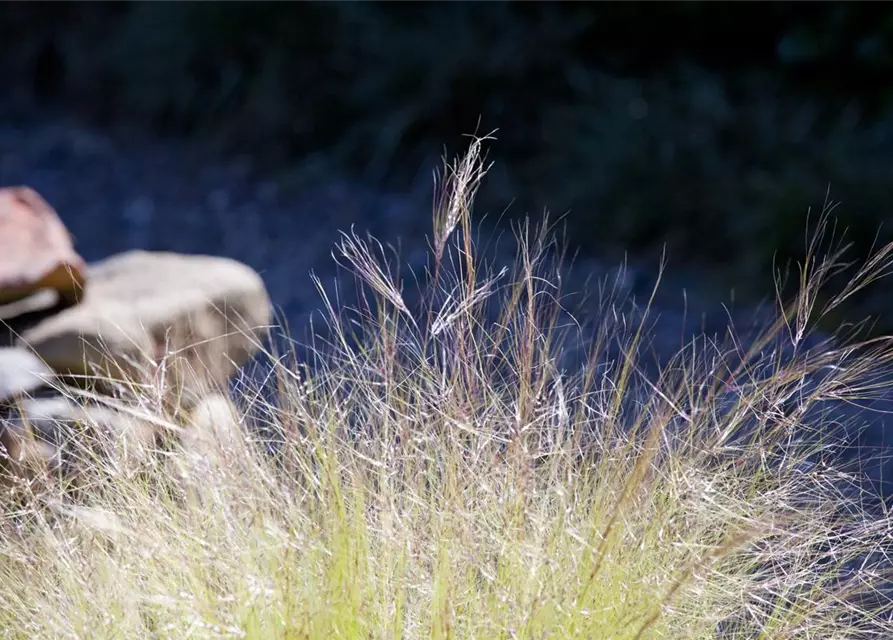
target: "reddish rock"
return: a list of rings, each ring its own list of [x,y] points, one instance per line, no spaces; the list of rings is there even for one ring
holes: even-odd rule
[[[84,261],[74,250],[70,234],[52,207],[35,191],[27,187],[0,188],[0,304],[23,299],[41,289],[56,290],[61,297],[70,302],[75,302],[80,298],[85,282],[86,267]]]

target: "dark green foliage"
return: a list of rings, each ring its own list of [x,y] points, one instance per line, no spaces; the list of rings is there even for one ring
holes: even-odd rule
[[[227,149],[251,152],[280,166],[293,162],[322,171],[353,173],[370,182],[406,186],[408,176],[432,167],[445,146],[459,148],[462,134],[500,129],[492,158],[498,162],[481,196],[481,206],[493,210],[514,199],[513,212],[570,210],[571,239],[614,258],[625,251],[653,257],[668,243],[673,262],[708,267],[723,286],[735,282],[739,292],[764,295],[774,255],[796,258],[802,250],[807,207],[822,208],[828,187],[860,256],[866,254],[881,222],[893,214],[893,84],[893,11],[887,3],[638,3],[386,3],[147,2],[122,4],[5,4],[0,11],[0,59],[16,95],[63,99],[93,119],[138,121],[164,131],[201,137]]]

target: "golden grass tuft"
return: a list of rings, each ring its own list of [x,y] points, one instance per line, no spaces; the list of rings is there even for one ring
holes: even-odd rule
[[[4,495],[0,529],[0,630],[9,638],[760,638],[893,638],[890,607],[881,590],[890,576],[886,553],[890,516],[864,504],[857,477],[826,463],[820,408],[875,392],[876,373],[893,359],[890,340],[830,341],[805,349],[809,323],[832,307],[815,308],[816,292],[837,270],[839,254],[823,259],[813,250],[803,266],[801,293],[790,305],[779,306],[778,321],[745,348],[732,335],[722,343],[702,339],[689,344],[652,380],[640,368],[648,316],[606,300],[594,325],[589,365],[569,372],[558,367],[564,345],[579,329],[566,329],[550,231],[518,227],[518,259],[513,270],[491,269],[477,256],[470,215],[474,192],[484,174],[478,139],[468,154],[447,171],[435,216],[434,259],[420,304],[410,304],[383,257],[356,235],[344,235],[340,253],[369,288],[358,309],[334,302],[320,289],[328,314],[327,338],[314,343],[312,358],[295,366],[271,352],[275,402],[246,390],[231,400],[243,417],[241,437],[222,441],[213,458],[183,449],[160,451],[135,467],[119,464],[114,453],[89,458],[74,496],[60,482],[18,483]],[[858,271],[851,292],[887,269],[887,247]]]

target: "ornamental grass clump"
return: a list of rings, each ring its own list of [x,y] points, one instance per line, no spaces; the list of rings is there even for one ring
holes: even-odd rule
[[[893,352],[889,338],[859,342],[852,331],[827,340],[810,339],[810,324],[889,269],[890,247],[872,256],[841,295],[818,304],[822,285],[840,271],[840,253],[819,254],[823,233],[814,238],[800,272],[800,292],[763,331],[745,341],[735,334],[691,340],[668,363],[647,364],[650,304],[623,303],[610,281],[601,286],[599,312],[586,322],[565,309],[560,255],[547,227],[516,226],[517,260],[505,267],[481,259],[471,218],[474,194],[486,172],[477,138],[464,158],[446,168],[435,206],[431,259],[416,296],[409,296],[381,244],[350,233],[338,245],[338,257],[360,278],[357,299],[350,305],[318,283],[327,320],[296,358],[270,347],[270,366],[260,388],[239,385],[230,400],[242,434],[209,457],[174,445],[136,466],[86,452],[75,493],[59,478],[9,482],[0,526],[0,629],[10,638],[694,638],[893,638],[887,586],[890,516],[871,497],[858,466],[840,457],[841,407],[880,392]],[[588,357],[576,363],[564,356],[583,342]],[[130,402],[135,414],[152,402]]]

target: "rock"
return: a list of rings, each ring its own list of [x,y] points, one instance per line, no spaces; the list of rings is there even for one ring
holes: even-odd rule
[[[240,476],[239,469],[247,453],[246,442],[242,435],[239,415],[230,401],[222,393],[212,393],[202,398],[184,418],[179,440],[179,455],[168,456],[165,463],[168,473],[179,481],[194,499],[204,502],[208,497],[208,492],[216,483],[232,481],[234,476]]]
[[[85,284],[85,262],[75,251],[68,231],[52,207],[35,191],[27,187],[0,188],[0,305],[24,298],[41,289],[50,289],[58,292],[62,298],[72,304],[82,295]]]
[[[19,342],[19,336],[27,329],[34,326],[42,320],[55,314],[71,305],[63,301],[57,292],[49,289],[43,289],[17,301],[0,305],[0,348],[14,347],[21,349]]]
[[[50,289],[41,289],[23,298],[0,305],[0,323],[8,325],[25,316],[50,310],[61,305],[61,298],[58,292]]]
[[[242,443],[240,424],[236,410],[225,395],[219,393],[212,393],[202,398],[189,413],[181,438],[181,443],[185,450],[213,462],[219,462],[225,454],[235,452]]]
[[[114,441],[127,440],[139,446],[149,446],[154,443],[156,428],[149,422],[103,405],[81,403],[63,396],[28,399],[20,403],[20,413],[32,431],[45,441],[53,441],[57,436],[60,427],[75,427],[79,425],[97,430],[97,433],[109,435]]]
[[[50,383],[53,378],[53,373],[41,360],[28,350],[20,347],[0,347],[0,405],[26,394],[32,393]]]
[[[6,427],[0,430],[0,468],[4,473],[0,474],[0,483],[7,484],[11,478],[18,478],[29,479],[40,473],[45,473],[58,464],[57,456],[59,450],[48,443],[43,442],[19,430]]]
[[[65,467],[70,472],[78,467],[76,460],[91,459],[80,447],[89,446],[115,463],[129,464],[147,461],[155,446],[157,429],[152,423],[106,406],[82,403],[61,395],[25,399],[17,405],[16,415],[6,421],[3,443],[15,458],[29,457],[33,460],[43,460],[52,467]]]
[[[111,380],[149,385],[175,410],[190,404],[209,391],[224,387],[232,374],[256,352],[270,322],[272,308],[262,278],[248,266],[227,258],[159,252],[133,251],[117,255],[88,267],[89,286],[79,304],[45,317],[21,331],[17,342],[30,348],[55,371],[64,375],[107,377]]]

